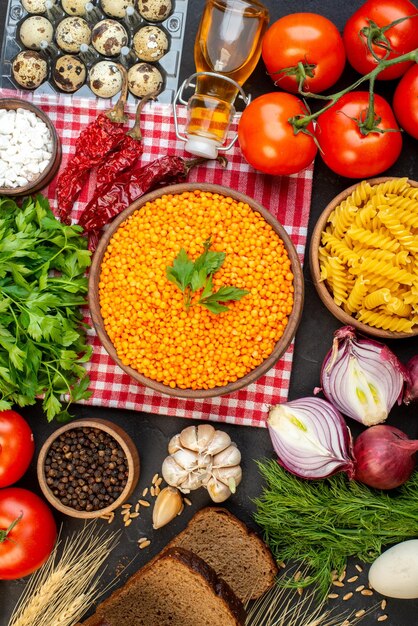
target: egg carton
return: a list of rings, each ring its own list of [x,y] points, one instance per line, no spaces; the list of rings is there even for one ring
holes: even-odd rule
[[[163,80],[163,86],[157,98],[158,103],[173,103],[178,87],[187,10],[188,0],[172,0],[172,9],[167,18],[162,21],[148,21],[139,14],[135,0],[135,10],[133,15],[122,18],[111,17],[105,14],[101,6],[101,0],[92,0],[89,7],[88,20],[90,28],[103,19],[111,19],[123,25],[128,34],[128,43],[124,50],[127,54],[112,57],[101,54],[90,44],[84,53],[66,52],[57,47],[56,30],[59,23],[71,14],[65,13],[61,0],[55,0],[55,4],[48,12],[43,14],[52,24],[54,33],[51,47],[38,51],[47,63],[47,77],[38,87],[29,91],[38,94],[75,96],[79,98],[95,99],[99,97],[90,89],[87,78],[81,87],[71,93],[61,90],[52,78],[52,67],[57,59],[67,54],[81,56],[89,74],[92,67],[99,61],[111,61],[123,64],[127,69],[140,62],[132,47],[133,36],[138,29],[144,26],[158,26],[168,37],[168,51],[156,62],[147,62],[161,73]],[[31,15],[23,7],[21,0],[8,0],[0,63],[0,88],[16,90],[16,96],[28,91],[18,84],[13,77],[12,68],[13,59],[21,52],[27,50],[19,38],[19,30],[22,23]],[[137,102],[137,98],[129,93],[128,101]],[[149,0],[147,4],[152,6],[153,0]]]

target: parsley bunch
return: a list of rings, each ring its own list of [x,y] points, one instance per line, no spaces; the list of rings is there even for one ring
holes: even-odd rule
[[[91,347],[86,344],[86,335],[80,307],[86,304],[87,282],[84,271],[90,264],[90,256],[85,238],[81,236],[82,228],[78,226],[67,226],[58,221],[50,210],[47,199],[40,195],[25,199],[21,209],[12,199],[0,198],[0,410],[6,410],[14,404],[21,406],[34,404],[38,396],[43,396],[43,408],[49,421],[56,417],[61,420],[69,419],[68,406],[70,402],[88,398],[90,394],[87,390],[90,381],[83,365],[91,356]],[[62,395],[67,395],[70,400],[63,405]]]
[[[210,250],[211,242],[210,238],[204,242],[204,252],[193,262],[188,256],[183,247],[174,260],[173,265],[166,268],[166,275],[168,279],[179,287],[184,294],[184,302],[187,311],[194,304],[193,295],[198,291],[203,290],[195,303],[202,305],[213,313],[217,314],[229,310],[222,302],[237,301],[250,292],[230,286],[222,286],[217,291],[213,291],[213,274],[223,265],[226,253]]]

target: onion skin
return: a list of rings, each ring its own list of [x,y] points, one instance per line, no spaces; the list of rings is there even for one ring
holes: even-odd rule
[[[371,427],[362,433],[356,438],[353,449],[355,461],[355,480],[377,489],[388,490],[399,487],[409,479],[415,468],[416,462],[415,453],[418,449],[418,440],[409,440],[406,434],[394,427],[387,425],[377,425]]]
[[[293,474],[302,478],[314,480],[328,477],[340,471],[345,471],[350,479],[354,476],[354,464],[351,456],[352,450],[352,443],[351,434],[344,419],[337,409],[325,400],[314,397],[306,397],[271,407],[267,421],[270,436],[280,465]]]
[[[404,383],[407,378],[406,371],[395,355],[383,344],[362,336],[358,336],[353,326],[346,326],[337,330],[334,334],[333,346],[324,359],[321,371],[321,387],[326,398],[343,414],[367,426],[375,425],[385,421],[391,409],[396,402],[400,403],[402,398]]]
[[[414,401],[418,401],[418,355],[414,355],[407,363],[406,367],[408,374],[408,378],[404,395],[403,402],[407,405]]]

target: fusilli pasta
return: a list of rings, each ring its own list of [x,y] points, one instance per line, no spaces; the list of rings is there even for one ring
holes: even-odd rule
[[[407,178],[391,180],[372,186],[366,181],[361,182],[352,193],[329,214],[326,227],[322,234],[319,255],[320,276],[331,292],[336,304],[365,324],[395,332],[409,333],[418,329],[418,188],[410,185]]]

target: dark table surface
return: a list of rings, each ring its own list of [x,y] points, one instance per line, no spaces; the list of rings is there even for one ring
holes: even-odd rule
[[[305,268],[305,305],[301,324],[297,333],[289,399],[310,395],[319,381],[320,364],[331,344],[333,332],[340,324],[326,309],[319,299],[313,286],[307,258]],[[193,421],[120,410],[101,409],[75,405],[72,412],[78,417],[99,416],[118,422],[132,437],[138,448],[141,459],[141,477],[134,496],[139,496],[145,486],[149,485],[155,472],[160,471],[169,438]],[[201,490],[192,494],[193,506],[186,508],[183,514],[167,526],[154,533],[151,528],[151,511],[128,529],[123,528],[120,544],[109,559],[103,582],[110,581],[121,564],[127,566],[120,577],[119,584],[157,553],[176,534],[183,528],[195,511],[210,502],[205,492]],[[272,447],[266,429],[222,425],[239,447],[243,456],[243,481],[236,493],[225,505],[254,529],[252,499],[260,493],[262,485],[254,460],[273,455]],[[362,0],[280,0],[265,0],[270,12],[270,23],[286,14],[299,11],[307,11],[319,13],[331,19],[341,31],[348,17],[362,4]],[[336,194],[356,181],[339,176],[330,171],[318,156],[315,165],[308,242],[314,225],[323,208]],[[189,4],[180,80],[184,79],[195,71],[192,53],[192,46],[205,0],[190,0]],[[404,133],[404,146],[400,159],[386,174],[418,180],[417,142]],[[418,622],[418,601],[389,601],[387,612],[390,618],[384,623],[393,626],[411,626]],[[0,583],[0,626],[6,626],[10,615],[25,585],[26,579]],[[21,410],[33,428],[38,452],[43,441],[57,428],[57,424],[48,424],[37,406]],[[416,409],[400,407],[393,410],[389,422],[402,428],[413,438],[418,438],[418,425]],[[274,89],[261,62],[245,86],[253,97]],[[404,362],[418,351],[418,338],[393,341],[389,345]],[[18,485],[39,492],[35,470],[36,454],[29,471]],[[56,514],[56,521],[62,525],[63,536],[80,528],[82,524],[70,518]],[[368,608],[377,602],[375,598],[366,604],[367,599],[357,594],[350,604],[351,608]],[[144,533],[152,539],[151,547],[139,552],[136,541]],[[391,100],[394,86],[393,82],[377,86],[377,91]],[[357,75],[347,67],[338,86],[351,84]],[[6,0],[0,0],[0,31],[2,34],[6,11]],[[379,612],[374,610],[363,622],[366,626],[376,623]],[[350,422],[354,435],[358,432],[356,424]],[[115,520],[111,528],[120,527],[119,520]],[[348,603],[341,603],[343,609]],[[363,575],[365,580],[367,566]]]

